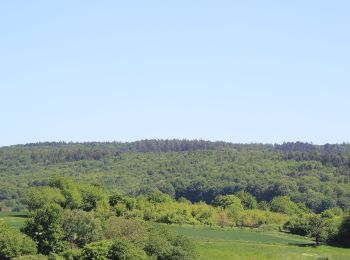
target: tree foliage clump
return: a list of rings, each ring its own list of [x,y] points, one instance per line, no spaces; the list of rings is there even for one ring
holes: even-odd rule
[[[38,251],[43,254],[48,254],[52,252],[61,252],[65,248],[64,235],[64,231],[62,227],[63,221],[63,211],[61,207],[55,204],[45,204],[42,208],[38,209],[32,213],[31,217],[27,220],[23,228],[23,232],[29,236],[37,243],[38,247]]]
[[[37,251],[35,242],[29,237],[23,234],[17,230],[11,228],[0,222],[0,259],[8,259],[23,255],[36,254]]]

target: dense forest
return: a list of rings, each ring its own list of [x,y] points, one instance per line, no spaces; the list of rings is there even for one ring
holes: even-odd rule
[[[146,140],[129,143],[100,143],[96,142],[84,143],[43,143],[19,145],[0,148],[0,205],[3,210],[24,210],[23,192],[29,187],[46,185],[49,177],[59,174],[84,183],[97,183],[112,191],[117,191],[124,195],[135,196],[157,190],[167,194],[174,198],[184,197],[192,202],[204,201],[210,204],[217,195],[231,194],[240,191],[245,191],[254,195],[258,201],[269,201],[278,196],[290,196],[294,202],[302,202],[309,208],[318,213],[330,208],[338,207],[346,211],[350,206],[350,144],[328,145],[315,145],[307,143],[288,143],[272,145],[266,144],[238,144],[197,140]]]

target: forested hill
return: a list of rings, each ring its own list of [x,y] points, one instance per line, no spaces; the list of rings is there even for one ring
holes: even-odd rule
[[[0,205],[4,208],[21,209],[21,200],[24,190],[29,187],[46,184],[49,176],[61,174],[83,182],[98,183],[112,190],[116,190],[132,196],[158,189],[176,198],[183,196],[193,201],[203,200],[210,203],[216,195],[232,193],[242,190],[250,192],[259,200],[271,200],[274,196],[289,195],[295,201],[304,203],[310,208],[317,212],[337,206],[345,209],[350,207],[350,144],[324,145],[316,145],[298,142],[272,145],[268,144],[236,144],[224,142],[214,142],[199,140],[144,140],[130,143],[111,142],[107,143],[98,142],[78,143],[51,142],[11,146],[0,148]]]

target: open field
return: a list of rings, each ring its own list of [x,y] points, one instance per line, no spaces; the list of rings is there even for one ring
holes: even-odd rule
[[[245,230],[223,230],[206,228],[190,227],[176,227],[175,229],[180,233],[195,240],[198,248],[199,255],[199,259],[235,259],[239,260],[268,259],[335,259],[350,259],[350,249],[341,248],[326,246],[315,247],[313,241],[303,237],[276,232],[264,232]]]
[[[11,226],[15,228],[19,228],[22,227],[25,221],[26,217],[28,213],[24,212],[0,212],[0,222],[4,221],[6,223]]]
[[[177,232],[193,239],[198,247],[199,259],[203,260],[208,259],[248,260],[263,259],[303,259],[308,260],[317,259],[319,260],[324,259],[345,260],[350,259],[350,249],[341,248],[326,246],[321,246],[315,247],[313,241],[304,237],[273,231],[257,231],[245,229],[241,230],[237,229],[224,229],[204,227],[178,226],[173,227]],[[3,221],[13,227],[19,228],[23,225],[26,216],[26,212],[0,212],[0,221]]]

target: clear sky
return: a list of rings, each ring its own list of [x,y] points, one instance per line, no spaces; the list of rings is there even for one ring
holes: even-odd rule
[[[148,138],[178,138],[220,140],[236,142],[261,142],[306,141],[321,143],[350,142],[350,1],[295,0],[289,1],[178,0],[174,1],[90,1],[86,0],[26,1],[13,0],[0,2],[0,146],[21,143],[44,141],[129,141]]]

